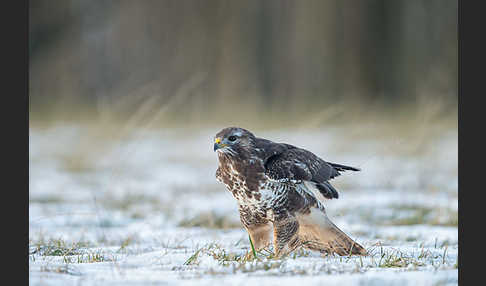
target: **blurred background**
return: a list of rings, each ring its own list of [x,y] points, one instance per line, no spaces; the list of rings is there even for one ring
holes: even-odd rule
[[[359,167],[362,172],[346,173],[331,181],[340,193],[340,199],[326,202],[327,212],[336,224],[367,247],[377,242],[392,246],[449,245],[457,251],[457,135],[458,77],[457,2],[452,0],[187,1],[30,0],[29,65],[30,127],[29,150],[29,233],[32,245],[45,246],[49,238],[87,242],[91,245],[121,246],[127,241],[144,249],[158,249],[164,245],[191,252],[200,238],[229,244],[239,240],[248,248],[247,237],[240,224],[235,199],[214,178],[218,160],[212,150],[213,137],[221,128],[236,125],[253,131],[257,136],[306,148],[328,161]],[[167,238],[182,239],[187,236],[189,240],[181,244],[159,243]],[[221,229],[234,229],[232,237],[225,237]]]
[[[457,117],[458,58],[457,53],[457,1],[450,0],[280,1],[159,1],[38,0],[30,3],[29,55],[30,59],[30,124],[59,120],[67,121],[106,120],[122,123],[143,113],[137,124],[159,126],[198,126],[223,122],[236,123],[249,127],[267,125],[273,127],[327,126],[340,122],[372,122],[399,118],[407,120],[420,116],[430,120],[451,118],[454,124]]]

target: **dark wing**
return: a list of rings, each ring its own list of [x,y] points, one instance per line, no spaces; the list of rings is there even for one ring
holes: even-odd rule
[[[328,162],[327,163],[329,164],[335,169],[338,171],[344,171],[349,170],[356,171],[360,171],[360,169],[358,168],[348,166],[334,163]],[[337,174],[340,175],[340,173]]]
[[[326,162],[309,151],[286,144],[272,143],[278,146],[273,146],[269,148],[272,152],[265,160],[265,173],[270,179],[282,181],[292,180],[303,181],[308,181],[312,182],[322,195],[328,199],[339,198],[336,189],[327,181],[340,175],[340,172],[347,170],[353,170],[358,171],[359,169],[343,165]]]

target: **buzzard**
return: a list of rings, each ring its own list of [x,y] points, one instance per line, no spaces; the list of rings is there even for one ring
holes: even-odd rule
[[[214,149],[217,153],[219,164],[216,174],[217,180],[223,183],[237,200],[241,221],[248,232],[255,248],[259,250],[270,245],[273,237],[275,257],[281,257],[300,247],[319,251],[324,254],[354,255],[367,255],[366,250],[343,232],[328,219],[323,204],[326,199],[338,199],[338,192],[328,181],[346,170],[359,171],[357,168],[328,162],[323,160],[309,151],[284,143],[277,143],[261,138],[255,137],[250,131],[237,127],[228,127],[217,133],[214,142]]]

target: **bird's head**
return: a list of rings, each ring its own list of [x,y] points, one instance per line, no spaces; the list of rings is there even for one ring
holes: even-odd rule
[[[248,147],[252,146],[255,136],[249,131],[245,129],[237,127],[229,127],[223,129],[217,133],[214,139],[214,151],[227,154],[232,155],[240,154],[245,151],[248,151]]]

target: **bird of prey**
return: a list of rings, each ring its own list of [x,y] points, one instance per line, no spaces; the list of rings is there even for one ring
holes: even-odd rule
[[[283,143],[276,143],[266,139],[255,137],[250,131],[237,127],[228,127],[217,133],[214,142],[214,149],[217,153],[219,164],[216,174],[217,181],[221,181],[237,200],[241,222],[248,232],[255,249],[259,250],[273,244],[275,256],[281,257],[300,247],[318,251],[324,254],[353,255],[367,255],[367,251],[338,228],[327,216],[323,205],[326,199],[338,199],[338,192],[328,181],[346,170],[360,171],[353,167],[327,162],[307,150]]]

